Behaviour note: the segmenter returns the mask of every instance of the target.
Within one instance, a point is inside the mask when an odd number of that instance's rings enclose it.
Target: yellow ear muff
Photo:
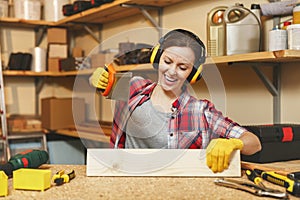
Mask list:
[[[158,45],[155,46],[152,51],[150,58],[150,63],[153,64],[158,51],[160,47],[159,43]]]
[[[204,66],[200,65],[197,70],[193,77],[192,78],[190,82],[192,84],[194,84],[196,82],[202,71],[203,67]]]

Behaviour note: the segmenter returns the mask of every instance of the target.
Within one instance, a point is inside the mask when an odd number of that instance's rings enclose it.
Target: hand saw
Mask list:
[[[132,72],[116,72],[115,68],[114,68],[113,64],[109,64],[108,67],[106,64],[105,69],[106,70],[107,70],[109,74],[108,80],[108,84],[106,88],[101,94],[105,97],[109,99],[118,100],[128,101],[129,89],[129,82],[133,75],[132,76]]]

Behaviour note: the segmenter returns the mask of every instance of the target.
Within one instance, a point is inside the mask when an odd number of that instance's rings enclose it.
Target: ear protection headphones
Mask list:
[[[202,75],[203,66],[201,65],[205,62],[206,58],[206,53],[205,46],[198,36],[193,33],[183,29],[176,29],[169,32],[159,40],[159,42],[152,50],[150,58],[150,62],[156,70],[157,68],[158,70],[159,61],[162,54],[164,50],[165,49],[161,48],[165,41],[172,35],[176,33],[180,33],[183,34],[188,37],[193,39],[199,44],[202,49],[201,50],[201,56],[195,62],[192,71],[188,77],[187,80],[188,81],[192,84],[201,79]]]

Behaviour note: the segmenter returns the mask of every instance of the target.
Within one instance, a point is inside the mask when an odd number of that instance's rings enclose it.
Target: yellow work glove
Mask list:
[[[93,73],[90,78],[90,84],[95,87],[102,90],[105,90],[106,88],[107,87],[109,74],[107,70],[101,67],[98,67]]]
[[[228,168],[230,160],[231,154],[234,150],[242,150],[243,146],[243,144],[242,140],[234,138],[229,139],[221,138],[216,138],[218,139],[213,139],[209,144],[206,151],[206,159],[207,165],[214,173],[218,172],[222,172],[223,170]]]

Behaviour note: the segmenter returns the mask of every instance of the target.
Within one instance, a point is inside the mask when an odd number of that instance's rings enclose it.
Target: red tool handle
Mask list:
[[[108,80],[108,84],[104,92],[102,92],[103,97],[104,96],[108,96],[108,95],[110,92],[114,84],[115,80],[115,74],[116,72],[112,64],[111,64],[107,66],[105,66],[106,71],[107,70],[109,74]]]

